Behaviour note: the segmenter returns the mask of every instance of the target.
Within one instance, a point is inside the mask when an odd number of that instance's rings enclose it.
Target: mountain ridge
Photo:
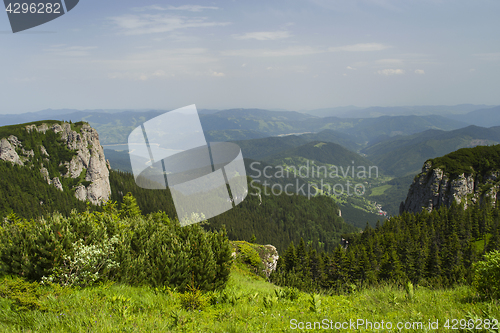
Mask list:
[[[41,121],[39,122],[1,127],[0,132],[1,143],[0,148],[0,160],[21,166],[38,170],[49,185],[54,185],[59,191],[71,190],[80,201],[87,201],[99,205],[108,200],[111,191],[109,183],[109,172],[97,131],[86,123],[82,122],[74,124],[65,122],[53,121]]]

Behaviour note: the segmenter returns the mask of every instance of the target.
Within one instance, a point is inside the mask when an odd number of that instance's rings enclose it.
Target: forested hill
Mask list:
[[[72,209],[83,211],[87,209],[100,210],[94,196],[99,177],[104,175],[111,192],[107,198],[121,203],[125,195],[130,192],[135,196],[143,213],[165,211],[172,219],[177,217],[169,191],[164,190],[160,191],[142,189],[137,186],[131,174],[108,170],[96,132],[86,123],[67,123],[55,121],[45,121],[33,123],[0,127],[0,171],[2,175],[0,179],[0,219],[13,212],[24,218],[37,218],[57,211],[68,216]],[[272,195],[269,190],[255,184],[249,188],[249,194],[244,202],[227,212],[209,220],[204,228],[211,229],[221,229],[225,224],[230,239],[239,240],[250,240],[255,236],[257,243],[274,245],[279,249],[285,249],[291,241],[299,242],[301,236],[315,248],[331,250],[339,243],[342,234],[358,231],[355,227],[345,223],[339,215],[339,210],[333,200],[327,197],[309,198],[299,195]],[[85,189],[86,197],[79,196],[79,189]],[[100,169],[95,169],[96,162]]]
[[[367,170],[373,163],[361,156],[353,152],[352,152],[337,144],[329,142],[314,141],[298,147],[292,148],[265,158],[264,160],[275,165],[281,165],[286,163],[290,164],[291,161],[302,160],[310,160],[331,165],[344,166],[348,166],[352,165],[356,166],[365,166]]]
[[[255,236],[254,242],[261,244],[272,244],[280,251],[286,249],[291,241],[297,243],[301,237],[314,248],[330,251],[338,245],[343,234],[357,232],[358,229],[351,225],[345,223],[339,215],[339,208],[332,199],[324,196],[308,198],[301,195],[287,195],[283,192],[279,195],[272,195],[269,188],[265,188],[257,184],[253,184],[249,189],[249,193],[244,201],[229,211],[208,220],[204,227],[208,230],[217,230],[225,226],[230,240],[251,240]],[[137,202],[143,213],[155,212],[159,210],[165,211],[170,217],[176,217],[175,208],[168,190],[146,190],[137,186],[132,175],[128,173],[111,170],[110,179],[112,190],[112,200],[121,201],[124,195],[129,192],[136,198]]]

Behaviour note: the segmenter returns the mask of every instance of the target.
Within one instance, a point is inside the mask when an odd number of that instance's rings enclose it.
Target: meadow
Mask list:
[[[29,283],[19,278],[3,277],[0,283],[0,331],[5,332],[225,332],[231,333],[252,332],[314,332],[318,331],[345,332],[369,331],[440,332],[449,331],[453,326],[453,319],[457,320],[454,331],[467,332],[498,332],[492,325],[486,330],[483,324],[500,318],[500,302],[496,300],[480,300],[470,286],[461,286],[450,289],[432,289],[416,286],[412,292],[401,287],[385,284],[353,291],[348,294],[308,294],[292,288],[279,288],[252,272],[252,268],[237,258],[232,267],[229,281],[224,291],[202,292],[194,290],[181,293],[167,288],[133,287],[122,284],[107,283],[85,288],[63,287],[53,284],[43,286],[36,283]],[[398,323],[406,324],[408,329],[397,330]],[[462,328],[474,321],[474,328]],[[388,321],[392,324],[393,329],[387,329]],[[383,322],[384,329],[376,329],[378,322],[380,328]],[[445,327],[447,320],[450,327]],[[350,321],[357,325],[351,326]]]

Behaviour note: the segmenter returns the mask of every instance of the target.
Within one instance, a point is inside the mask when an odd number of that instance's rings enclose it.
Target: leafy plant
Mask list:
[[[73,256],[65,255],[61,266],[54,268],[54,273],[47,277],[42,277],[42,282],[57,282],[64,286],[87,286],[91,285],[100,279],[102,275],[111,270],[118,268],[119,264],[114,260],[114,245],[118,242],[118,238],[115,236],[109,240],[105,239],[101,244],[93,245],[84,245],[83,240],[78,240],[74,245]]]
[[[484,255],[484,260],[477,262],[474,266],[474,278],[473,285],[476,289],[479,295],[483,297],[500,298],[500,252],[496,250]]]
[[[309,304],[309,310],[312,312],[316,313],[320,312],[321,302],[320,295],[316,294],[312,294],[310,295]]]
[[[409,280],[405,286],[406,293],[407,295],[407,299],[411,301],[414,297],[414,291],[413,284]]]
[[[297,288],[293,287],[286,287],[284,288],[275,290],[276,297],[280,300],[287,300],[294,301],[298,299],[300,294],[300,292]]]
[[[268,309],[272,309],[277,302],[279,300],[275,297],[277,296],[267,295],[263,297],[263,304],[264,308]]]

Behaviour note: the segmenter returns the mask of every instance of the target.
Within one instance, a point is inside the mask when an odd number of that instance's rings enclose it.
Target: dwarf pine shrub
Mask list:
[[[185,292],[189,283],[203,291],[223,289],[228,281],[232,261],[230,244],[224,229],[219,232],[205,232],[199,225],[181,226],[177,220],[172,220],[163,212],[155,213],[144,216],[137,213],[133,198],[129,196],[130,202],[134,209],[127,210],[128,214],[123,214],[125,207],[120,211],[116,208],[116,204],[111,202],[104,206],[103,212],[73,212],[67,217],[55,213],[46,218],[31,220],[22,219],[12,216],[0,222],[0,258],[4,273],[25,278],[30,281],[56,282],[62,285],[87,286],[99,281],[113,280],[134,285],[146,285],[159,288],[165,286]]]
[[[47,294],[37,282],[28,282],[21,278],[10,278],[8,277],[3,279],[0,285],[0,297],[8,299],[12,301],[15,309],[18,310],[46,310],[45,306],[42,304],[41,299]]]
[[[182,308],[189,311],[198,310],[202,310],[208,305],[209,301],[209,296],[205,295],[198,289],[189,285],[189,290],[180,295],[180,300]]]

